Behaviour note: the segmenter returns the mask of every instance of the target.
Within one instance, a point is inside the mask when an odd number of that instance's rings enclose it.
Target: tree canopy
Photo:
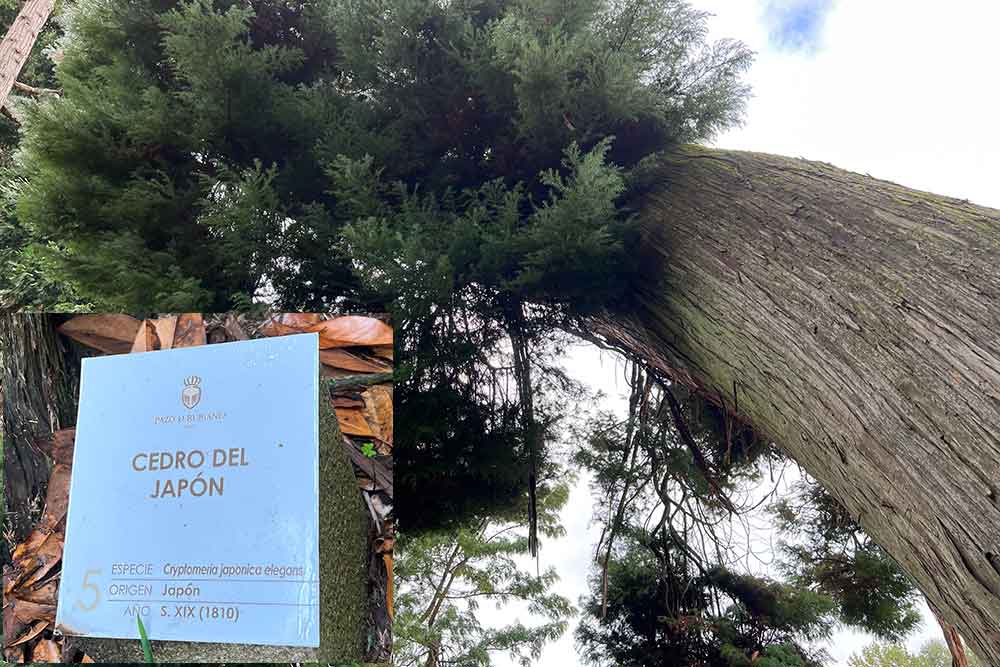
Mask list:
[[[938,641],[926,642],[916,653],[909,652],[906,647],[898,644],[883,644],[875,643],[867,645],[860,653],[852,656],[849,661],[849,667],[952,667],[952,655],[944,642]],[[973,654],[967,654],[969,667],[980,667],[981,663]]]
[[[752,664],[809,666],[822,664],[824,655],[812,648],[814,640],[828,638],[839,622],[891,640],[906,635],[917,623],[913,585],[892,561],[869,540],[838,503],[805,479],[796,484],[797,491],[776,500],[788,462],[778,450],[720,411],[667,384],[635,363],[629,375],[631,398],[626,419],[603,413],[590,423],[584,445],[576,453],[575,462],[592,473],[596,523],[601,526],[589,591],[583,602],[584,616],[575,633],[581,650],[591,664],[643,666],[683,664],[735,667]],[[762,575],[763,564],[754,556],[752,512],[768,504],[788,542],[779,551],[784,558],[781,581]]]
[[[119,2],[82,0],[68,12],[56,77],[61,97],[35,101],[24,123],[13,200],[26,237],[18,243],[73,300],[100,308],[137,311],[222,309],[264,299],[290,309],[318,309],[334,303],[393,311],[400,349],[399,417],[439,415],[414,429],[399,449],[404,489],[451,478],[481,493],[429,508],[411,520],[439,526],[488,506],[521,501],[526,475],[536,480],[545,464],[544,415],[534,415],[532,366],[541,362],[553,325],[574,313],[621,299],[636,268],[630,258],[629,192],[640,180],[642,158],[672,143],[704,140],[739,121],[749,92],[741,78],[753,55],[737,40],[707,41],[707,16],[678,0],[456,0],[359,0],[307,3],[302,0],[207,0]],[[14,289],[12,301],[44,304],[51,296]],[[483,436],[476,447],[469,446],[470,432]]]
[[[550,593],[551,576],[526,578],[511,563],[554,532],[549,513],[562,471],[553,448],[564,413],[583,394],[558,366],[568,336],[588,337],[582,316],[635,298],[634,281],[647,279],[636,259],[635,197],[648,185],[650,156],[676,144],[705,141],[739,122],[750,92],[743,77],[754,55],[738,40],[709,41],[706,15],[677,0],[193,0],[78,0],[36,48],[54,50],[58,64],[37,54],[26,76],[60,91],[21,102],[20,134],[5,124],[3,158],[9,179],[0,213],[4,299],[16,304],[151,312],[240,308],[263,302],[289,310],[360,308],[392,311],[396,329],[397,483],[408,502],[399,503],[403,582],[399,622],[412,661],[427,661],[446,645],[470,664],[486,664],[491,646],[529,657],[564,628],[569,603]],[[780,582],[742,570],[718,555],[725,544],[712,526],[741,512],[730,496],[761,479],[763,467],[783,457],[745,425],[636,365],[632,413],[624,424],[607,417],[592,424],[575,461],[596,475],[595,492],[609,508],[578,640],[595,664],[659,664],[665,660],[700,660],[712,665],[812,665],[818,658],[806,646],[839,620],[896,640],[914,627],[913,584],[829,496],[809,484],[776,512],[785,527],[805,535],[785,545],[786,575]],[[467,596],[520,596],[540,606],[550,620],[542,627],[490,631],[423,577],[452,553],[465,553],[455,575]],[[486,529],[523,525],[527,535],[494,540]]]

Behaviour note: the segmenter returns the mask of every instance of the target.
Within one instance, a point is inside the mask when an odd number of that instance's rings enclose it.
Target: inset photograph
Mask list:
[[[0,327],[5,515],[3,528],[4,658],[12,662],[294,662],[321,660],[387,664],[391,656],[393,541],[393,330],[383,315],[187,313],[138,318],[122,314],[6,314]]]

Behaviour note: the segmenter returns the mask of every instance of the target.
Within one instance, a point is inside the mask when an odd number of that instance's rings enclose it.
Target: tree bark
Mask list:
[[[20,315],[7,313],[0,316],[0,384],[3,388],[2,416],[5,486],[9,523],[18,542],[25,538],[30,531],[37,516],[31,516],[30,507],[41,504],[45,497],[50,465],[46,457],[32,444],[35,438],[76,424],[76,398],[79,382],[80,352],[76,346],[59,336],[55,328],[59,323],[53,315]],[[5,547],[0,559],[9,563],[9,554]]]
[[[952,659],[952,667],[968,667],[968,660],[964,648],[963,642],[955,626],[945,621],[934,608],[930,608],[942,630],[945,641]]]
[[[794,458],[852,513],[863,527],[912,576],[931,603],[988,664],[1000,664],[1000,211],[917,191],[820,163],[762,154],[683,147],[664,154],[651,172],[655,186],[641,201],[641,265],[645,274],[628,312],[603,314],[586,323],[590,330],[731,411]]]
[[[0,44],[0,107],[6,105],[7,98],[31,52],[37,38],[54,8],[55,0],[27,0]]]

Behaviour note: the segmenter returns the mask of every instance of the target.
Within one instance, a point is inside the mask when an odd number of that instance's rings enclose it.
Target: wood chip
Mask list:
[[[310,327],[320,323],[326,318],[323,314],[317,313],[286,313],[272,316],[260,331],[266,336],[285,335],[292,332],[301,333],[308,331]]]
[[[173,347],[178,319],[178,316],[169,316],[153,320],[160,345],[160,349],[167,350]]]
[[[388,360],[393,361],[394,349],[392,345],[379,345],[370,347],[374,355]]]
[[[131,353],[152,351],[160,349],[160,342],[154,322],[151,320],[144,320],[140,325],[131,349]]]
[[[321,349],[320,354],[320,361],[324,366],[353,372],[370,373],[388,372],[392,370],[392,366],[381,362],[367,360],[357,355],[342,349]]]
[[[61,650],[58,644],[53,639],[43,639],[36,645],[32,654],[32,661],[44,663],[57,663],[61,662]]]
[[[81,315],[67,321],[58,328],[59,332],[86,346],[99,350],[108,354],[119,354],[128,353],[131,349],[140,326],[140,321],[130,316],[122,314],[101,314],[99,315]]]
[[[207,344],[205,327],[202,315],[199,313],[188,313],[178,316],[173,344],[173,348],[177,348],[198,346]]]

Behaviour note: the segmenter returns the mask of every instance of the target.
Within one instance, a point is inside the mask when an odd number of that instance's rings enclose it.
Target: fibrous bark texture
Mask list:
[[[6,104],[6,100],[38,37],[54,7],[54,0],[27,0],[0,44],[0,107]]]
[[[49,476],[49,461],[33,444],[35,438],[75,425],[80,359],[78,348],[57,335],[53,316],[40,314],[30,315],[2,314],[0,318],[0,385],[2,389],[2,430],[3,434],[5,487],[9,525],[17,542],[26,537],[37,517],[31,515],[31,508],[41,509]],[[4,548],[1,560],[8,562],[9,555]]]
[[[642,262],[646,272],[632,311],[594,318],[591,330],[725,407],[779,445],[821,483],[908,572],[947,622],[952,623],[987,665],[1000,663],[1000,211],[914,190],[819,163],[762,154],[683,147],[664,154],[654,171],[656,185],[642,204]]]

